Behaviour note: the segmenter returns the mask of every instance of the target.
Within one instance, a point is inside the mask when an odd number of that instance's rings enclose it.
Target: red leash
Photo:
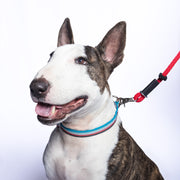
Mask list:
[[[163,73],[160,73],[158,79],[154,79],[148,86],[141,91],[136,94],[133,99],[134,99],[135,102],[139,102],[143,101],[145,97],[147,97],[148,94],[155,88],[159,85],[162,80],[166,81],[167,80],[167,76],[168,74],[172,69],[177,62],[180,58],[180,50],[178,53],[166,69]]]

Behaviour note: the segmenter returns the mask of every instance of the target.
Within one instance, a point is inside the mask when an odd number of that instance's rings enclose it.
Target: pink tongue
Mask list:
[[[39,104],[38,103],[35,109],[35,110],[37,114],[38,115],[44,117],[50,117],[53,113],[53,106],[51,105]]]

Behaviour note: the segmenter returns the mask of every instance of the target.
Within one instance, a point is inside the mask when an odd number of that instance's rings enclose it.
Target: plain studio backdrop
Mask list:
[[[0,115],[0,179],[7,180],[41,180],[46,179],[42,159],[43,152],[48,141],[50,134],[54,127],[45,126],[39,123],[34,112],[35,105],[31,100],[29,90],[29,85],[38,70],[47,63],[50,54],[56,47],[58,31],[62,23],[66,17],[70,18],[74,35],[75,43],[94,46],[98,44],[104,36],[108,30],[118,22],[122,20],[127,22],[127,39],[124,62],[114,71],[109,80],[112,94],[124,97],[130,97],[142,89],[152,80],[158,77],[158,74],[164,70],[180,49],[180,0],[121,0],[101,1],[93,0],[89,1],[81,0],[54,0],[50,1],[46,0],[7,0],[1,1],[0,12],[0,80],[1,84],[0,97],[1,102]],[[122,106],[119,111],[124,126],[149,157],[158,165],[161,172],[166,180],[180,180],[180,61],[170,73],[166,82],[162,82],[142,103],[128,103],[125,108]]]

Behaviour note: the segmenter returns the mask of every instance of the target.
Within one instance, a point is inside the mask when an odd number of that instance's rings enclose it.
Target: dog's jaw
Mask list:
[[[36,112],[38,116],[37,116],[40,122],[46,125],[53,125],[62,122],[66,119],[66,116],[74,112],[79,110],[81,108],[87,103],[88,97],[86,96],[82,96],[72,100],[72,101],[62,105],[52,105],[39,102],[37,104],[36,108]]]

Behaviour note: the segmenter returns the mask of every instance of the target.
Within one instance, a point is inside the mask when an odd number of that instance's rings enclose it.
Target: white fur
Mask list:
[[[84,51],[84,47],[80,45],[66,45],[61,47],[57,48],[50,62],[37,74],[36,78],[43,77],[50,82],[51,88],[45,100],[48,104],[64,104],[71,101],[79,96],[86,95],[88,96],[88,101],[86,105],[78,110],[68,115],[64,120],[69,121],[68,127],[79,130],[91,129],[102,125],[108,121],[114,116],[115,110],[114,104],[108,91],[105,89],[102,95],[97,83],[90,78],[87,72],[86,66],[74,63],[75,58],[86,55]],[[84,138],[73,137],[64,133],[60,128],[56,128],[52,134],[44,154],[44,164],[48,178],[52,180],[104,180],[107,172],[108,162],[110,155],[118,140],[118,136],[120,119],[118,118],[114,126],[104,133],[95,136]]]
[[[43,68],[39,72],[36,77],[37,78],[43,77],[49,81],[51,86],[50,91],[47,96],[45,102],[51,104],[66,104],[74,99],[79,96],[86,95],[88,96],[88,101],[86,105],[81,112],[77,111],[71,114],[70,118],[67,114],[66,119],[70,120],[74,113],[73,120],[73,124],[75,122],[74,119],[78,119],[83,117],[84,113],[89,112],[91,108],[95,105],[95,102],[99,102],[99,98],[101,97],[99,88],[95,81],[91,80],[84,65],[80,65],[75,63],[75,59],[81,56],[86,57],[84,50],[84,46],[80,45],[66,45],[57,48],[50,62]]]

